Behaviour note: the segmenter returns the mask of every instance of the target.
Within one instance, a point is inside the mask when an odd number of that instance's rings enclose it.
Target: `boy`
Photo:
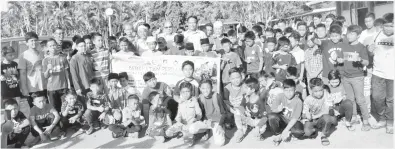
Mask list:
[[[265,54],[265,53],[262,48],[263,47],[256,44],[255,43],[255,37],[256,39],[254,32],[252,32],[250,31],[245,34],[245,43],[246,45],[244,53],[245,57],[245,60],[247,64],[246,70],[248,76],[249,75],[252,77],[258,78],[259,71],[260,72],[263,68],[263,66],[264,62],[263,57]]]
[[[92,59],[88,56],[89,50],[86,48],[85,43],[83,39],[78,39],[76,42],[76,47],[78,51],[78,53],[71,58],[70,63],[70,72],[74,88],[76,92],[79,96],[85,95],[87,92],[89,88],[89,82],[93,77],[94,73],[93,72],[93,63]]]
[[[110,54],[109,50],[103,47],[103,38],[101,34],[96,32],[91,34],[91,40],[93,41],[94,45],[94,49],[91,53],[93,58],[94,74],[94,77],[102,80],[104,86],[108,86],[106,84],[107,75],[108,76],[110,72],[110,67],[111,66],[110,59]],[[108,91],[106,87],[104,91]]]
[[[315,77],[320,78],[322,77],[322,55],[316,50],[319,50],[317,45],[313,42],[315,38],[314,35],[314,33],[310,33],[312,34],[308,35],[307,45],[307,49],[305,51],[305,64],[306,76],[307,80],[310,80]],[[310,92],[310,89],[309,90]]]
[[[268,124],[269,130],[273,131],[275,137],[274,142],[277,147],[281,141],[285,141],[289,139],[290,135],[291,135],[299,139],[303,138],[304,131],[303,124],[299,120],[301,116],[302,112],[303,104],[299,97],[295,96],[295,89],[296,85],[294,81],[290,79],[287,79],[283,81],[284,92],[278,95],[273,102],[271,109],[272,113],[267,114],[268,120]]]
[[[320,14],[317,14],[313,15],[313,22],[315,27],[319,26],[317,25],[321,23],[322,23],[322,15]]]
[[[304,68],[305,57],[303,49],[301,48],[299,44],[302,37],[301,36],[298,32],[294,32],[290,35],[289,39],[291,43],[291,47],[292,49],[290,53],[295,57],[296,63],[297,64],[296,67],[300,76],[298,79],[301,81],[302,81],[304,75],[305,67]]]
[[[100,80],[99,80],[95,78],[90,81],[90,92],[87,93],[87,101],[86,106],[87,104],[87,109],[84,113],[83,117],[86,122],[88,123],[89,127],[86,132],[89,136],[94,131],[93,124],[96,120],[103,121],[107,113],[110,109],[109,107],[109,103],[107,95],[104,94],[102,90],[102,86]],[[105,128],[106,126],[102,127]]]
[[[292,54],[288,53],[290,52],[291,44],[289,39],[285,37],[281,37],[278,41],[278,52],[273,57],[272,68],[275,69],[276,73],[276,81],[278,81],[282,82],[286,77],[286,71],[288,67],[292,66],[296,66],[296,62],[295,58]]]
[[[185,78],[177,82],[174,91],[174,98],[178,103],[178,101],[180,94],[180,84],[184,82],[188,82],[192,84],[193,85],[191,94],[194,98],[195,97],[199,96],[199,81],[197,80],[193,77],[194,69],[194,63],[191,61],[187,60],[182,63],[182,70],[184,74]]]
[[[149,49],[150,50],[147,50],[143,52],[142,52],[141,56],[143,57],[152,56],[159,56],[164,54],[160,51],[156,49],[157,43],[155,37],[150,36],[148,37],[147,38],[146,42]]]
[[[45,81],[42,70],[42,61],[44,58],[44,54],[43,52],[38,50],[38,35],[34,32],[29,32],[25,34],[25,41],[27,42],[28,50],[24,51],[19,57],[18,68],[20,71],[20,88],[23,96],[30,97],[33,93],[46,90],[46,86],[44,81]],[[32,98],[28,98],[28,102],[31,108],[33,106],[32,102]]]
[[[111,104],[111,106],[110,106],[112,110],[120,110],[126,107],[130,104],[129,101],[128,99],[127,101],[127,92],[125,89],[121,88],[118,87],[119,77],[119,75],[115,73],[110,73],[108,77],[108,97]]]
[[[17,68],[18,68],[18,64],[17,63],[13,61],[15,57],[15,50],[10,46],[4,46],[1,51],[2,53],[3,61],[1,61],[1,77],[0,75],[1,81],[1,97],[2,99],[1,108],[4,108],[4,103],[5,101],[10,99],[14,99],[19,102],[21,96],[19,84],[19,74]]]
[[[58,112],[52,107],[52,105],[45,103],[46,101],[45,97],[43,92],[37,92],[39,93],[35,93],[31,96],[33,97],[33,102],[34,106],[31,108],[30,113],[30,121],[32,125],[33,128],[31,132],[34,137],[38,137],[39,136],[42,142],[46,141],[48,139],[52,140],[56,140],[65,135],[65,133],[60,130],[59,124],[60,116]]]
[[[319,78],[314,78],[310,80],[310,87],[312,91],[311,95],[306,98],[304,102],[303,109],[303,114],[307,121],[304,126],[304,130],[305,132],[304,136],[313,138],[315,133],[319,130],[322,131],[321,142],[322,145],[326,146],[330,144],[328,138],[332,129],[337,126],[337,119],[334,115],[330,115],[330,109],[332,109],[334,105],[328,103],[330,99],[329,97],[329,93],[324,89],[324,85],[323,81]],[[345,110],[340,110],[343,112]]]
[[[87,52],[89,53],[93,51],[94,49],[93,41],[92,40],[91,35],[85,35],[82,37],[86,45]]]
[[[110,54],[113,54],[119,52],[118,44],[117,42],[117,38],[114,36],[109,36],[108,38],[108,42],[109,50]]]
[[[196,51],[194,48],[193,43],[188,42],[188,43],[185,44],[185,56],[196,56],[200,55],[200,51]]]
[[[304,84],[301,80],[297,79],[299,78],[298,75],[299,77],[298,71],[296,67],[295,67],[292,66],[287,68],[287,74],[286,78],[289,79],[290,79],[294,80],[296,84],[296,88],[295,89],[296,93],[299,97],[300,99],[304,100],[306,97],[307,96],[306,87],[305,82]]]
[[[362,31],[358,40],[361,43],[366,46],[369,45],[370,45],[369,37],[372,38],[374,37],[371,37],[375,35],[379,32],[378,31],[376,27],[374,27],[375,14],[371,12],[370,12],[366,14],[364,21],[367,28],[368,29],[366,29]]]
[[[49,53],[48,57],[47,57],[42,61],[42,65],[44,72],[44,77],[49,80],[47,80],[48,99],[50,104],[58,111],[61,111],[61,107],[62,103],[61,98],[66,92],[69,87],[69,72],[68,74],[69,65],[66,57],[62,56],[59,55],[59,52],[57,44],[55,40],[50,38],[47,42],[46,47]]]
[[[273,37],[269,37],[268,39],[267,37],[266,44],[265,52],[268,53],[264,55],[264,65],[265,63],[263,70],[269,73],[271,72],[275,72],[275,71],[272,67],[273,64],[272,63],[273,61],[272,60],[274,55],[276,51],[277,40]]]
[[[141,92],[137,90],[137,89],[134,84],[134,80],[129,80],[129,77],[127,73],[126,72],[122,72],[120,73],[119,74],[119,80],[121,87],[122,88],[127,91],[127,96],[134,94],[138,96],[140,100],[141,98],[142,100],[141,96],[142,98]]]
[[[171,112],[167,109],[168,107],[168,100],[161,99],[159,93],[155,91],[154,91],[152,92],[151,92],[148,98],[150,106],[149,113],[149,120],[148,127],[146,131],[146,135],[151,137],[156,136],[164,136],[164,142],[168,142],[171,138],[166,137],[165,132],[168,127],[172,125],[172,120],[171,122],[170,116]]]
[[[231,47],[232,51],[239,55],[239,56],[243,62],[244,60],[244,47],[243,47],[239,45],[238,44],[237,34],[235,30],[229,30],[227,34],[228,35],[228,39],[231,41],[232,45]]]
[[[325,24],[320,23],[320,24],[317,25],[315,31],[316,34],[318,39],[322,41],[323,40],[327,40],[327,32]]]
[[[5,110],[7,115],[9,114],[10,117],[6,116],[6,121],[10,122],[12,123],[11,127],[7,128],[6,129],[6,125],[2,125],[2,130],[3,130],[8,129],[13,131],[11,133],[7,135],[2,131],[2,135],[6,135],[7,141],[8,142],[3,142],[1,143],[6,143],[8,145],[16,144],[13,146],[16,148],[20,148],[24,145],[25,141],[29,134],[31,129],[29,120],[26,117],[20,110],[18,104],[14,99],[9,99],[11,100],[7,100],[4,104]]]
[[[347,48],[343,48],[342,52],[344,56],[344,62],[343,77],[342,79],[344,87],[346,91],[347,95],[346,99],[350,99],[353,103],[353,118],[355,121],[357,114],[357,109],[356,105],[358,104],[359,108],[360,108],[363,119],[363,123],[362,130],[365,131],[370,131],[370,126],[368,122],[369,117],[369,113],[366,100],[364,96],[364,76],[363,67],[368,65],[368,57],[367,50],[358,40],[359,36],[362,31],[361,27],[356,25],[352,25],[348,27],[347,36],[348,40],[350,43]]]
[[[208,38],[203,38],[205,39],[200,39],[201,46],[202,48],[202,52],[200,52],[198,56],[202,56],[207,57],[216,58],[217,56],[217,54],[213,51],[209,51],[210,49],[209,50],[210,46],[210,43]]]
[[[240,58],[236,53],[232,52],[230,48],[231,44],[230,40],[226,38],[225,38],[221,40],[221,44],[223,44],[224,52],[225,52],[222,56],[221,61],[222,79],[222,84],[223,82],[224,86],[230,82],[229,77],[229,70],[232,68],[238,68],[242,66],[242,62]]]
[[[63,96],[64,99],[61,108],[61,116],[62,130],[66,132],[68,128],[75,126],[78,126],[79,122],[81,122],[83,113],[84,114],[85,109],[83,104],[76,94],[72,91],[70,91]]]

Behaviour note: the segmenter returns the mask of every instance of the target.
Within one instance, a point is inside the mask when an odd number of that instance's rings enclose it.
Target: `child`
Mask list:
[[[196,56],[200,55],[200,51],[196,51],[194,48],[193,43],[188,42],[188,43],[185,44],[185,54],[183,55],[188,56]]]
[[[243,88],[245,92],[245,97],[244,97],[238,112],[235,113],[235,122],[237,126],[242,126],[242,130],[243,134],[238,134],[244,136],[247,130],[247,126],[255,127],[254,130],[256,137],[260,137],[261,134],[263,134],[266,128],[267,117],[266,116],[266,107],[264,102],[260,98],[258,93],[259,91],[259,84],[257,79],[253,78],[248,78],[243,84]],[[243,138],[239,136],[237,142],[241,142]]]
[[[69,92],[65,94],[63,98],[64,98],[61,108],[61,116],[62,130],[66,132],[67,132],[67,129],[74,126],[79,126],[82,119],[82,115],[84,114],[85,109],[83,104],[76,94],[72,91],[69,91]]]
[[[20,71],[20,88],[23,96],[29,97],[28,102],[31,108],[33,106],[32,102],[32,98],[29,96],[36,92],[43,91],[47,88],[44,81],[45,79],[43,75],[42,65],[42,61],[44,58],[44,53],[38,50],[38,35],[33,32],[29,32],[25,34],[25,41],[27,42],[28,50],[24,51],[19,57],[18,68]]]
[[[93,41],[94,45],[94,49],[91,53],[93,58],[94,74],[94,77],[102,80],[104,86],[108,86],[106,84],[106,79],[108,76],[110,72],[111,67],[110,58],[110,54],[109,50],[103,47],[103,38],[101,34],[99,33],[92,33],[91,36],[91,40]],[[107,91],[107,88],[105,88],[105,91]]]
[[[304,136],[311,138],[314,138],[314,134],[318,131],[322,131],[321,138],[321,144],[325,146],[329,146],[330,142],[328,138],[331,132],[338,124],[337,119],[334,115],[330,115],[330,110],[334,104],[329,104],[328,101],[330,100],[328,91],[324,90],[324,85],[323,81],[319,78],[314,78],[310,80],[310,87],[312,91],[310,96],[305,99],[303,107],[303,115],[307,120],[304,126]],[[341,111],[344,115],[344,108],[343,106]]]
[[[174,94],[174,98],[177,102],[179,100],[180,92],[180,85],[184,82],[188,82],[192,84],[193,85],[191,94],[193,97],[197,97],[199,94],[199,81],[194,78],[193,75],[195,69],[194,68],[194,63],[191,61],[188,60],[182,63],[182,70],[184,74],[185,78],[177,82],[175,87]]]
[[[265,53],[262,48],[263,47],[256,44],[255,43],[255,38],[254,32],[252,32],[250,31],[245,34],[245,39],[246,47],[244,52],[245,58],[247,65],[246,69],[247,75],[250,75],[251,77],[258,78],[259,71],[260,72],[263,68],[263,66],[264,62],[263,57],[265,54]]]
[[[302,112],[303,104],[299,97],[295,96],[295,89],[296,85],[294,81],[290,79],[287,79],[283,81],[284,92],[278,95],[273,102],[271,109],[272,113],[267,114],[268,120],[268,130],[272,130],[275,136],[274,142],[277,147],[281,141],[286,141],[291,135],[299,139],[303,138],[304,131],[303,124],[299,120],[301,116]]]
[[[134,80],[129,80],[129,77],[127,73],[126,72],[123,72],[119,73],[119,82],[121,86],[121,88],[123,88],[127,93],[127,98],[130,95],[134,94],[138,96],[140,100],[141,98],[142,100],[142,96],[140,91],[138,90],[137,89],[134,84]]]
[[[58,112],[52,107],[52,105],[45,103],[46,101],[45,97],[43,92],[39,92],[32,95],[33,101],[34,106],[31,108],[30,113],[30,121],[33,127],[32,134],[35,138],[39,136],[42,142],[46,141],[48,139],[52,140],[56,140],[65,135],[65,133],[60,130],[59,124],[60,116]]]
[[[69,65],[66,57],[62,56],[59,55],[59,52],[57,44],[55,40],[50,38],[47,42],[46,47],[49,53],[48,57],[47,57],[42,61],[42,65],[44,72],[44,77],[48,79],[47,82],[48,98],[49,102],[56,110],[57,111],[61,111],[61,109],[62,103],[61,98],[66,92],[69,87],[69,72],[68,74]]]
[[[93,72],[93,63],[92,59],[88,56],[89,50],[86,49],[85,43],[83,39],[78,39],[76,42],[76,47],[78,51],[78,53],[71,58],[70,63],[70,71],[72,78],[74,88],[79,96],[85,95],[89,88],[89,82],[93,77],[94,73]]]
[[[278,28],[274,30],[276,40],[280,40],[279,39],[284,36],[283,33],[281,29]]]
[[[12,147],[19,148],[20,148],[25,145],[24,144],[26,139],[30,133],[31,129],[29,120],[26,117],[20,110],[20,108],[18,105],[17,101],[13,100],[15,99],[10,99],[5,102],[4,105],[7,116],[6,119],[7,122],[11,122],[13,124],[8,127],[6,125],[2,125],[2,135],[6,135],[7,141],[8,142],[3,142],[1,143],[6,143],[8,145],[16,144]],[[7,136],[4,130],[6,130],[7,129],[12,130],[12,132],[10,132]]]
[[[164,54],[162,52],[157,50],[156,48],[157,44],[155,37],[150,36],[149,38],[148,36],[146,42],[149,50],[144,51],[144,52],[140,55],[144,57],[151,56],[159,56]]]
[[[276,50],[277,40],[275,38],[271,37],[267,38],[266,42],[266,46],[265,50],[266,54],[264,56],[264,66],[263,70],[269,73],[271,72],[275,72],[275,71],[272,67],[273,64],[271,63],[274,61],[272,61],[274,54],[275,56]]]
[[[119,52],[118,44],[117,42],[117,38],[114,36],[109,36],[108,39],[108,43],[110,55],[111,54]]]
[[[124,36],[122,37],[126,37],[130,42],[133,42],[135,39],[135,35],[132,33],[134,33],[133,26],[131,23],[126,23],[123,27]]]
[[[265,42],[261,40],[261,37],[263,33],[261,32],[263,32],[261,26],[257,25],[256,25],[252,27],[252,32],[253,32],[255,36],[254,43],[255,44],[262,48],[263,46],[263,42]],[[245,39],[247,39],[246,37]]]
[[[317,38],[322,41],[323,40],[327,40],[327,30],[325,24],[320,23],[320,24],[317,25],[315,31],[316,35],[317,33]]]
[[[113,57],[117,56],[121,56],[126,55],[130,56],[134,55],[135,56],[139,56],[139,55],[134,46],[126,37],[121,37],[119,40],[119,50],[116,54],[115,51],[112,55]]]
[[[329,83],[328,83],[330,94],[329,101],[329,105],[331,105],[335,111],[336,110],[343,117],[345,117],[345,124],[348,130],[353,131],[355,130],[355,125],[351,122],[353,113],[353,106],[352,101],[346,98],[346,93],[343,84],[341,83],[341,79],[340,74],[338,70],[331,70],[328,75]]]
[[[142,126],[146,124],[145,123],[143,116],[141,114],[141,108],[139,102],[139,98],[135,95],[130,95],[127,100],[130,100],[130,104],[122,110],[122,123],[118,123],[112,124],[109,126],[109,130],[113,132],[112,133],[113,138],[117,138],[122,136],[126,137],[129,133],[133,133],[138,136],[138,131],[139,133],[142,128]],[[121,117],[121,113],[117,114],[114,113],[114,117],[117,119]]]
[[[119,75],[115,73],[110,73],[108,77],[108,96],[110,104],[110,109],[113,111],[119,112],[119,114],[121,110],[129,105],[129,100],[127,100],[127,92],[126,90],[119,87],[118,86],[119,79]]]
[[[209,51],[210,45],[209,39],[207,38],[203,38],[205,39],[200,39],[201,46],[202,48],[202,52],[200,52],[198,56],[202,56],[207,57],[216,58],[217,56],[216,52],[212,51]]]
[[[103,92],[102,86],[100,80],[99,80],[95,78],[90,81],[90,89],[91,91],[87,93],[87,101],[86,106],[87,104],[87,109],[84,114],[83,119],[87,122],[89,127],[87,131],[85,132],[89,135],[92,134],[94,130],[93,125],[94,122],[98,120],[103,121],[105,117],[107,112],[110,110],[109,105],[108,97]]]
[[[159,93],[155,91],[151,92],[148,98],[149,101],[151,106],[150,105],[149,116],[149,123],[147,131],[146,130],[146,135],[153,137],[154,136],[164,136],[165,140],[165,142],[169,140],[171,138],[169,138],[165,135],[165,131],[166,131],[168,127],[172,125],[172,120],[171,122],[170,116],[171,112],[167,109],[167,106],[168,100],[161,98]]]
[[[86,49],[88,49],[85,51],[89,53],[93,51],[95,47],[94,46],[91,36],[92,35],[85,35],[82,37],[86,45]]]
[[[265,31],[265,33],[266,39],[271,38],[275,38],[275,34],[273,29],[271,28],[267,28]]]
[[[298,74],[300,74],[299,78],[296,79],[299,79],[301,82],[302,80],[304,75],[305,69],[304,65],[305,59],[304,51],[300,46],[299,44],[301,39],[301,35],[297,32],[293,32],[290,36],[289,38],[291,45],[292,50],[289,52],[295,57],[296,63],[296,67],[298,71]]]
[[[298,77],[299,79],[298,74],[299,76],[298,71],[296,67],[292,67],[292,66],[287,68],[287,77],[285,78],[290,79],[291,79],[295,81],[296,85],[296,86],[295,90],[297,95],[298,95],[300,99],[304,100],[306,98],[307,94],[305,82],[304,84],[302,81],[298,79]]]
[[[305,64],[306,76],[307,80],[310,80],[315,77],[320,78],[322,77],[322,54],[316,51],[319,51],[318,46],[313,42],[315,38],[314,35],[314,33],[312,33],[308,36],[307,45],[308,46],[307,49],[305,51]],[[309,86],[309,90],[310,92],[310,88]]]
[[[237,54],[238,54],[242,61],[244,62],[244,47],[240,46],[237,42],[238,41],[237,36],[237,34],[235,30],[229,30],[227,34],[228,36],[228,38],[231,42],[232,43],[231,50]]]
[[[365,131],[369,131],[371,127],[368,122],[369,117],[369,113],[366,100],[364,96],[364,76],[363,67],[368,65],[368,57],[367,50],[358,40],[359,35],[363,31],[361,27],[356,25],[352,25],[348,27],[347,36],[350,45],[342,50],[343,56],[344,54],[343,84],[346,91],[346,99],[350,99],[353,103],[353,118],[355,119],[357,115],[357,109],[356,104],[358,104],[362,114],[363,119],[363,123],[362,130]]]
[[[20,88],[18,82],[19,84],[19,74],[17,69],[19,64],[13,61],[15,57],[15,50],[10,46],[4,46],[2,49],[2,53],[3,61],[1,61],[1,97],[2,99],[1,108],[4,108],[4,103],[5,101],[10,99],[14,99],[19,102],[21,95]]]
[[[176,34],[174,37],[173,47],[172,45],[168,51],[170,51],[166,54],[169,55],[183,55],[185,54],[184,37],[182,34]]]
[[[276,70],[276,80],[282,82],[286,77],[286,69],[291,66],[296,66],[296,62],[295,57],[291,54],[290,53],[289,54],[291,45],[290,40],[285,37],[281,37],[278,41],[278,53],[273,56],[273,60],[272,64],[273,64],[272,68]]]
[[[225,38],[221,40],[221,44],[223,44],[223,49],[224,47],[225,54],[222,55],[221,62],[222,78],[222,82],[224,85],[225,86],[230,82],[229,77],[229,70],[232,68],[237,68],[242,66],[242,62],[240,58],[236,53],[232,52],[230,48],[231,44],[230,40],[226,38]]]
[[[169,127],[166,131],[166,136],[171,137],[173,137],[182,134],[182,137],[183,135],[185,143],[189,139],[190,139],[192,135],[194,136],[191,131],[191,125],[192,125],[196,122],[201,120],[202,116],[202,112],[199,106],[199,104],[196,97],[193,97],[191,93],[193,85],[191,83],[187,82],[183,82],[180,86],[180,97],[177,115],[175,119],[176,123]],[[195,143],[195,137],[192,137],[191,142],[189,142],[189,146],[193,146]]]

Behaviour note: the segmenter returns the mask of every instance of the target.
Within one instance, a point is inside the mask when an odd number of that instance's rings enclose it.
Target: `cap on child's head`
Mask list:
[[[3,56],[4,56],[10,53],[14,53],[15,52],[14,48],[13,48],[10,46],[4,46],[3,48],[2,46],[2,51],[1,51]]]
[[[119,79],[119,75],[116,73],[110,73],[108,76],[108,80],[116,79],[117,81]]]
[[[157,43],[160,44],[166,44],[167,43],[165,39],[166,38],[160,37],[157,39]]]
[[[149,36],[148,38],[147,36],[146,42],[149,43],[156,42],[156,41],[155,37],[151,36]]]
[[[188,50],[194,50],[194,46],[193,43],[188,42],[188,43],[185,44],[185,49]]]
[[[200,39],[201,45],[206,44],[210,44],[209,39],[207,38],[202,38],[204,39]]]

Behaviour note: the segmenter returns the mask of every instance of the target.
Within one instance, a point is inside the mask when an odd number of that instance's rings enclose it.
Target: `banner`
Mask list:
[[[113,57],[112,64],[112,72],[116,73],[125,72],[129,75],[129,85],[136,87],[141,93],[146,85],[144,81],[143,76],[146,72],[151,71],[155,74],[158,82],[163,82],[174,88],[177,82],[185,78],[184,74],[182,70],[182,63],[188,60],[194,62],[194,72],[193,77],[199,81],[205,78],[210,78],[213,82],[213,90],[218,92],[219,88],[220,60],[221,59],[204,57],[184,56],[164,56],[144,57],[140,57],[124,55],[118,55]]]

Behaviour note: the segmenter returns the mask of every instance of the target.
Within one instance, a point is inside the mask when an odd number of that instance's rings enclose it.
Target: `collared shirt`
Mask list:
[[[184,32],[184,37],[186,42],[190,42],[193,43],[194,47],[194,49],[198,51],[202,51],[200,39],[201,39],[207,38],[206,34],[203,31],[199,30],[193,31],[187,30],[189,31]]]

